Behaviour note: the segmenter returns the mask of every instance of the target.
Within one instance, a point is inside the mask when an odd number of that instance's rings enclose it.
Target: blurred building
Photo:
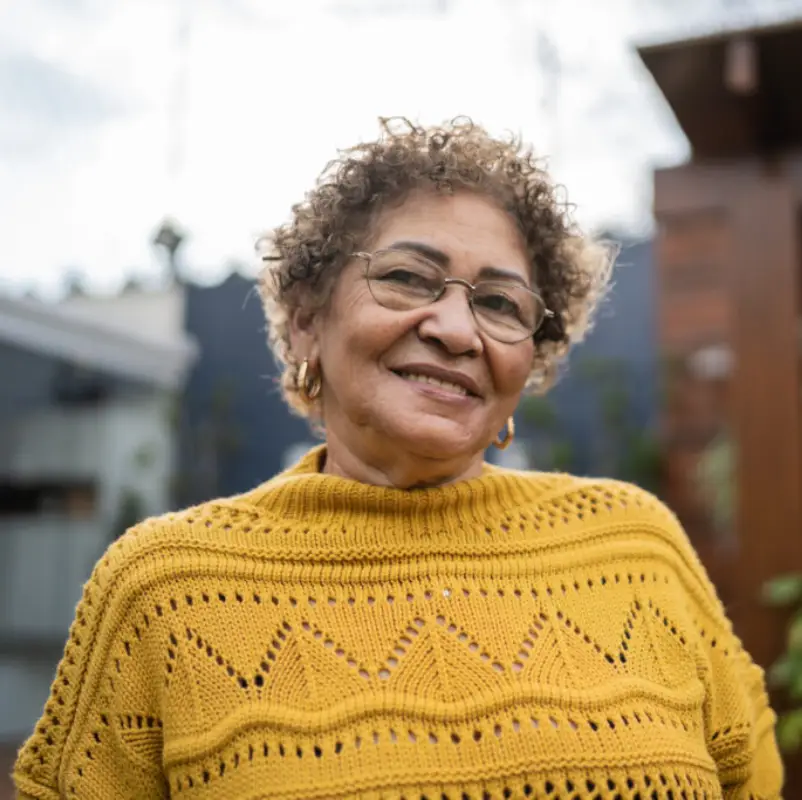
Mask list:
[[[100,553],[131,523],[147,515],[164,512],[172,503],[171,490],[176,461],[174,406],[196,349],[183,331],[161,327],[163,316],[120,295],[116,309],[111,301],[91,305],[88,300],[56,306],[33,301],[0,297],[0,593],[0,741],[18,741],[40,714],[83,585]],[[124,316],[130,324],[119,324]]]
[[[762,582],[785,569],[802,568],[802,276],[802,109],[798,95],[802,65],[802,20],[645,47],[640,52],[691,145],[691,162],[655,173],[655,211],[657,222],[658,329],[667,393],[663,422],[667,463],[665,493],[706,561],[740,631],[763,664],[770,660],[778,632],[757,600]]]
[[[584,475],[606,475],[634,481],[652,490],[657,488],[659,368],[656,315],[655,263],[652,243],[610,234],[602,238],[617,242],[621,247],[612,288],[601,305],[595,325],[587,339],[573,350],[556,384],[545,397],[525,399],[516,415],[518,430],[517,444],[501,453],[491,448],[487,454],[495,461],[513,466],[533,466],[539,469],[560,469]]]
[[[178,477],[178,498],[181,506],[246,491],[268,479],[293,462],[315,442],[305,421],[290,413],[280,394],[277,380],[278,371],[267,344],[266,323],[254,281],[233,270],[220,284],[209,286],[186,284],[185,289],[185,330],[198,345],[199,356],[190,373],[183,394],[180,409],[180,465]]]
[[[174,503],[183,506],[249,490],[280,471],[315,443],[305,422],[290,413],[282,400],[277,383],[278,370],[267,345],[265,319],[253,279],[233,268],[219,284],[204,285],[182,280],[178,275],[166,286],[154,290],[133,285],[119,294],[105,297],[74,293],[61,305],[85,319],[164,343],[189,338],[196,353],[173,409],[178,454],[173,479]]]
[[[779,24],[642,47],[640,53],[688,140],[692,155],[689,163],[655,172],[655,214],[657,221],[658,328],[661,359],[665,366],[666,402],[662,417],[666,455],[665,495],[683,523],[712,576],[740,638],[760,665],[770,666],[786,646],[787,616],[763,602],[763,588],[770,579],[802,569],[802,202],[802,105],[798,96],[802,69],[802,18]],[[786,796],[802,797],[802,760],[789,757]],[[777,695],[778,707],[789,698]]]

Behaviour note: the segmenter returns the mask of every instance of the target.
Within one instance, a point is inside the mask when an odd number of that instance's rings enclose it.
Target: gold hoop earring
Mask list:
[[[503,439],[497,437],[493,442],[494,446],[500,450],[504,450],[513,442],[515,435],[515,427],[513,417],[509,417],[506,424],[506,433]]]
[[[299,368],[296,384],[297,390],[303,402],[310,405],[319,395],[322,387],[322,382],[319,376],[309,376],[309,359],[304,359]]]

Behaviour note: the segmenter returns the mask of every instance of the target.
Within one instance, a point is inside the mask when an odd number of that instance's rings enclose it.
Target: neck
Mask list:
[[[435,487],[479,477],[483,468],[483,453],[449,459],[423,457],[407,453],[393,444],[386,444],[373,447],[348,447],[330,430],[326,442],[326,459],[322,472],[370,485],[406,489]]]

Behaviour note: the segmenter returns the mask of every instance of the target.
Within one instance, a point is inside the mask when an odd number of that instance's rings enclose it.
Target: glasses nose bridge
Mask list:
[[[465,279],[453,277],[446,277],[442,279],[442,287],[435,297],[435,302],[440,300],[445,295],[447,288],[451,285],[462,285],[467,291],[466,293],[469,307],[473,310],[473,298],[476,287],[471,283]]]

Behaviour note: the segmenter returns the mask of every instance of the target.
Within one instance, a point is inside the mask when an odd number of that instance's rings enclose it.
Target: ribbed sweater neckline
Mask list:
[[[325,445],[312,449],[294,466],[262,485],[246,496],[248,503],[265,509],[294,527],[301,523],[310,529],[341,527],[344,532],[369,526],[374,529],[371,540],[376,536],[376,522],[395,538],[402,528],[413,538],[426,537],[436,531],[440,534],[464,535],[467,527],[475,527],[479,521],[494,520],[532,503],[553,489],[575,480],[565,475],[516,471],[485,464],[479,477],[438,487],[407,490],[366,484],[321,472],[319,466],[325,454]]]

